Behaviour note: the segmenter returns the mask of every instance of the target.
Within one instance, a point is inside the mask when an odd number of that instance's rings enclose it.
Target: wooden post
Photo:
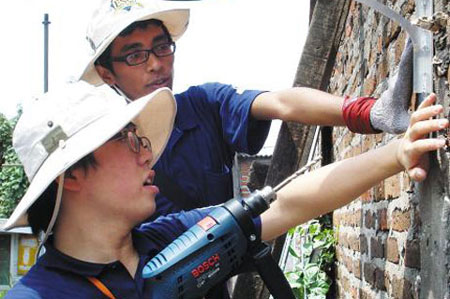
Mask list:
[[[325,90],[328,84],[334,64],[336,53],[348,13],[350,1],[346,0],[311,0],[311,3],[315,3],[308,35],[298,67],[294,82],[294,86],[308,87]],[[265,185],[275,186],[284,179],[306,163],[314,134],[315,127],[308,126],[295,123],[283,123],[278,137]],[[259,298],[269,298],[269,293],[255,273],[249,273],[239,277],[232,297],[238,299]],[[273,256],[279,259],[284,242],[284,235],[274,242]]]

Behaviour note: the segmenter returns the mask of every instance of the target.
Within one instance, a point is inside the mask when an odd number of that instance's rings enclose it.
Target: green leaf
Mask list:
[[[8,120],[4,115],[0,114],[0,147],[2,155],[2,166],[0,170],[0,217],[7,218],[11,214],[18,202],[24,194],[28,185],[27,179],[23,169],[20,165],[19,159],[12,146],[12,132],[15,125],[21,112],[19,110],[19,115],[12,120]]]
[[[294,256],[294,257],[299,259],[300,258],[299,254],[297,254],[296,250],[291,244],[288,248],[288,252],[293,256]]]
[[[330,216],[313,220],[300,226],[291,230],[293,239],[292,242],[296,247],[290,246],[288,249],[289,253],[294,260],[294,271],[290,272],[290,281],[296,296],[301,295],[300,299],[309,298],[325,298],[331,286],[331,281],[326,272],[333,264],[335,255],[334,248],[336,242],[337,232],[330,228],[332,224]],[[303,298],[303,292],[307,295]],[[294,250],[299,247],[301,250]]]

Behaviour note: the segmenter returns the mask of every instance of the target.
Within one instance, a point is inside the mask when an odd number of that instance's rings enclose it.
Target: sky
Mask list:
[[[243,88],[267,90],[277,90],[291,87],[308,30],[309,1],[301,0],[203,0],[201,1],[172,1],[171,5],[187,7],[191,9],[190,23],[186,32],[178,41],[175,56],[175,69],[174,92],[181,92],[190,86],[207,82],[218,82],[230,84]],[[89,19],[100,0],[13,0],[0,11],[0,27],[3,40],[0,55],[3,59],[0,74],[2,97],[0,101],[0,112],[11,118],[16,114],[18,104],[44,92],[43,56],[44,50],[44,27],[42,23],[45,12],[49,14],[49,75],[48,88],[62,84],[71,78],[75,78],[84,65],[88,51],[85,34]],[[279,122],[274,122],[266,148],[272,147],[278,131]]]

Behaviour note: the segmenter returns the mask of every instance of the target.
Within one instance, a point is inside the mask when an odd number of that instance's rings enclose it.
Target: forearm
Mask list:
[[[342,115],[342,108],[343,98],[322,91],[309,88],[298,87],[280,91],[263,93],[256,98],[252,106],[252,116],[258,119],[280,119],[284,121],[289,121],[307,124],[335,126],[344,126],[344,121]]]
[[[345,205],[353,200],[380,181],[397,173],[404,169],[397,160],[396,153],[399,141],[394,141],[386,146],[324,167],[299,177],[282,189],[277,194],[278,198],[267,212],[262,215],[262,236],[264,240],[269,240],[285,232],[290,228]]]

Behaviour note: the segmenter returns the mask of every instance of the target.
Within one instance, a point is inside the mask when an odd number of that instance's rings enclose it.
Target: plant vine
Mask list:
[[[294,258],[295,264],[293,271],[286,272],[286,276],[297,299],[325,299],[329,294],[332,283],[330,276],[334,262],[336,238],[328,216],[326,216],[320,221],[316,219],[304,224],[291,229],[288,233],[292,238],[298,242],[289,245],[289,254]]]

